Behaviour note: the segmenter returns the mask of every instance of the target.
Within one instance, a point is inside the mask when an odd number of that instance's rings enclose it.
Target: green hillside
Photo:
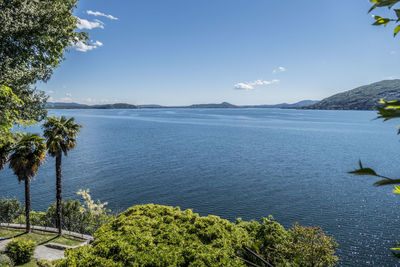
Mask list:
[[[377,106],[380,99],[391,100],[400,100],[400,79],[395,80],[386,80],[363,86],[341,93],[332,96],[324,99],[317,103],[304,108],[306,109],[312,109],[335,110],[375,110]]]

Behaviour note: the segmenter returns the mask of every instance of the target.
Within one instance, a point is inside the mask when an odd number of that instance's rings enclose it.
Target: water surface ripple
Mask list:
[[[323,111],[260,109],[150,109],[146,110],[52,110],[54,115],[74,116],[83,127],[77,148],[63,161],[64,198],[77,198],[75,192],[82,188],[90,188],[94,198],[109,202],[109,207],[115,210],[122,210],[136,204],[154,203],[191,208],[202,215],[214,214],[230,220],[240,217],[247,220],[272,215],[287,228],[295,221],[303,225],[320,225],[340,243],[338,251],[343,266],[396,266],[399,262],[392,257],[389,248],[394,246],[400,239],[398,232],[400,196],[392,194],[392,187],[377,188],[372,186],[375,179],[370,177],[354,177],[345,173],[357,167],[357,162],[361,158],[364,164],[383,171],[383,175],[397,175],[400,170],[398,154],[399,138],[396,134],[396,122],[383,123],[377,120],[375,112],[355,111]],[[43,210],[55,200],[55,179],[54,160],[49,158],[32,184],[32,208],[38,210]],[[23,198],[23,185],[18,183],[11,170],[0,171],[0,196]]]

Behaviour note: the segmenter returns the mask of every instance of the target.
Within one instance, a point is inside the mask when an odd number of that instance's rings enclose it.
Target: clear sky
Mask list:
[[[294,102],[306,99],[318,100],[336,93],[381,80],[400,77],[400,37],[393,38],[391,26],[387,28],[371,26],[373,20],[367,12],[371,4],[366,0],[288,0],[284,1],[257,0],[81,0],[74,14],[81,19],[79,27],[90,33],[91,45],[79,44],[66,55],[66,60],[55,71],[50,81],[45,84],[40,83],[36,87],[48,92],[51,97],[50,101],[60,101],[84,103],[107,103],[122,102],[137,104],[183,105],[197,103],[215,103],[225,101],[235,104],[271,104],[285,102]],[[377,9],[374,13],[378,15],[386,11]]]

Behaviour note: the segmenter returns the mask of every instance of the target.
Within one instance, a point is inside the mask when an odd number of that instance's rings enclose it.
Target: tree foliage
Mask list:
[[[10,157],[10,165],[9,167],[13,170],[19,181],[29,180],[33,179],[36,175],[38,171],[39,166],[43,164],[45,160],[46,154],[46,146],[44,142],[44,138],[42,138],[37,134],[24,134],[18,142],[14,148]]]
[[[234,256],[249,240],[246,231],[237,227],[232,223],[215,216],[202,217],[190,210],[182,211],[178,208],[150,204],[148,205],[134,206],[118,216],[118,218],[103,226],[95,234],[95,240],[91,247],[85,247],[67,251],[63,266],[245,266],[243,262]]]
[[[15,222],[22,214],[23,216],[23,208],[20,201],[19,200],[15,198],[11,199],[2,198],[0,201],[0,222]]]
[[[394,34],[395,37],[400,31],[400,9],[396,8],[395,9],[396,4],[400,3],[400,0],[371,0],[369,1],[373,3],[373,5],[369,11],[370,12],[374,10],[379,7],[386,7],[390,9],[393,9],[394,13],[394,17],[389,17],[391,18],[378,16],[377,15],[373,15],[375,21],[372,25],[381,26],[385,26],[385,27],[391,23],[395,23]]]
[[[62,215],[63,229],[66,230],[79,233],[92,235],[100,226],[110,221],[115,215],[109,210],[104,207],[108,204],[105,202],[103,203],[99,201],[94,202],[91,197],[88,190],[80,190],[76,193],[82,196],[83,200],[83,204],[79,199],[62,201]],[[15,199],[0,199],[0,222],[22,224],[26,223],[23,207],[20,201],[14,198]],[[30,214],[32,225],[50,227],[56,227],[56,202],[45,211],[31,211]]]
[[[101,227],[94,235],[95,239],[92,245],[71,250],[67,250],[65,260],[61,261],[60,266],[247,266],[246,262],[262,266],[332,266],[338,259],[334,254],[334,250],[337,245],[332,238],[325,236],[319,228],[295,226],[288,230],[271,218],[263,218],[261,223],[256,221],[244,222],[239,218],[236,224],[212,215],[202,217],[190,210],[183,211],[178,208],[149,204],[135,206],[122,213],[115,219]]]
[[[262,218],[261,222],[256,221],[244,222],[240,219],[236,222],[238,226],[246,229],[251,239],[250,248],[273,266],[299,266],[306,267],[311,266],[334,266],[339,259],[335,254],[335,249],[338,245],[333,238],[325,235],[320,227],[305,227],[294,224],[292,228],[287,230],[270,216],[269,218]],[[263,262],[256,258],[252,255],[247,253],[243,255],[245,259],[258,265],[263,267]]]
[[[22,0],[0,0],[0,131],[0,150],[4,145],[8,145],[12,137],[10,130],[13,125],[23,125],[27,122],[32,123],[44,119],[47,114],[45,107],[46,95],[42,92],[29,87],[39,81],[47,82],[53,71],[64,59],[64,53],[68,47],[80,41],[85,41],[89,36],[85,33],[77,31],[77,18],[73,15],[73,11],[76,7],[78,0],[42,0],[38,1]]]
[[[33,84],[38,81],[47,81],[50,77],[54,68],[58,66],[64,59],[64,53],[65,49],[80,40],[85,40],[88,35],[77,31],[77,25],[78,19],[73,15],[73,11],[76,7],[78,0],[43,0],[39,1],[21,0],[0,0],[0,43],[0,83],[7,85],[14,89],[26,85]]]
[[[43,134],[46,139],[47,148],[50,156],[55,157],[61,154],[67,155],[69,150],[71,150],[75,148],[77,140],[77,135],[80,130],[83,126],[76,124],[73,117],[68,119],[64,115],[59,118],[53,117],[48,117],[42,127],[44,130],[44,134]]]

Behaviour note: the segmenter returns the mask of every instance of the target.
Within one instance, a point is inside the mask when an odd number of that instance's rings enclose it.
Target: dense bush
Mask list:
[[[63,201],[63,229],[69,230],[81,233],[90,234],[103,225],[95,234],[95,241],[92,247],[84,247],[66,252],[67,259],[63,260],[59,265],[64,266],[123,266],[127,265],[152,266],[178,266],[193,265],[208,266],[243,265],[245,260],[263,266],[263,260],[275,266],[333,266],[339,259],[334,255],[337,244],[333,238],[326,236],[319,227],[303,227],[296,224],[288,231],[271,217],[256,221],[243,222],[240,218],[234,224],[215,216],[201,217],[189,210],[183,211],[177,208],[155,205],[136,206],[129,209],[113,220],[110,212],[103,208],[107,203],[94,202],[91,198],[88,191],[79,191],[85,200],[83,205],[77,200]],[[54,203],[46,212],[31,212],[31,218],[34,225],[55,227],[55,217],[56,208]],[[8,218],[17,218],[20,224],[20,206],[19,200],[1,200],[3,210],[7,210]]]
[[[62,201],[62,229],[85,234],[92,234],[103,224],[109,220],[111,216],[105,213],[97,214],[93,214],[86,208],[82,206],[79,200],[70,200],[66,201]],[[56,205],[55,203],[47,209],[43,217],[39,215],[40,219],[45,226],[56,227]]]
[[[190,210],[182,211],[178,208],[150,204],[131,207],[117,218],[101,227],[95,234],[95,240],[91,247],[83,247],[66,252],[66,259],[62,261],[62,266],[245,266],[241,260],[235,257],[250,240],[246,231],[232,223],[215,216],[201,217]]]
[[[4,254],[0,254],[0,267],[7,267],[14,266],[14,265],[12,261],[8,256]]]
[[[335,255],[335,248],[338,246],[332,237],[326,236],[319,227],[305,227],[294,224],[293,228],[287,230],[270,216],[269,218],[262,218],[261,223],[256,221],[244,222],[238,219],[237,223],[238,227],[246,229],[252,241],[250,247],[254,251],[270,263],[276,266],[282,265],[299,266],[332,266],[339,260]],[[262,265],[259,259],[248,253],[243,257],[250,261]]]
[[[24,209],[19,200],[15,198],[13,199],[6,199],[4,198],[0,200],[0,222],[5,222],[10,223],[16,221],[20,216],[24,214]]]
[[[56,266],[55,262],[51,262],[46,260],[40,259],[41,260],[37,260],[37,266],[40,267],[54,267]]]
[[[36,243],[34,241],[22,239],[15,239],[8,243],[6,249],[6,254],[12,259],[15,264],[23,264],[29,262],[33,254],[36,247]]]
[[[109,221],[112,217],[111,212],[103,207],[108,203],[103,203],[99,202],[95,203],[91,198],[88,190],[84,191],[80,190],[78,193],[83,196],[84,201],[83,205],[79,200],[74,200],[62,201],[62,224],[63,229],[84,234],[92,234],[103,224]],[[7,222],[24,224],[25,222],[24,210],[19,200],[15,199],[2,199],[0,202],[0,222]],[[31,224],[37,226],[56,227],[56,204],[51,205],[45,212],[41,211],[38,212],[34,211],[30,211],[31,220]]]
[[[132,207],[109,223],[101,227],[95,234],[95,240],[92,247],[88,246],[66,251],[66,259],[61,261],[61,266],[244,266],[244,259],[260,266],[264,266],[262,259],[275,266],[332,266],[339,260],[334,254],[334,250],[337,245],[332,238],[325,235],[320,228],[312,227],[301,227],[296,224],[288,231],[271,217],[262,219],[261,222],[256,221],[244,222],[240,219],[234,224],[215,216],[201,217],[190,210],[182,211],[178,208],[150,204]]]
[[[288,261],[287,257],[288,253],[287,251],[288,247],[289,235],[285,228],[277,222],[271,217],[267,218],[262,218],[261,223],[257,221],[253,220],[249,222],[244,222],[239,218],[236,223],[238,227],[245,229],[248,233],[251,239],[250,248],[264,259],[273,264],[283,263]],[[249,254],[245,254],[244,257],[248,260],[252,262],[260,263],[260,261],[256,258]]]

